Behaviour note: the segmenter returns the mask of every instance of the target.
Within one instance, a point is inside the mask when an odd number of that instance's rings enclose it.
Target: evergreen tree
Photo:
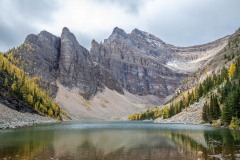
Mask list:
[[[220,118],[221,114],[220,107],[219,106],[217,97],[214,95],[213,95],[211,100],[212,102],[211,103],[213,112],[212,119],[215,120]]]
[[[208,117],[210,121],[213,120],[214,111],[213,108],[213,97],[211,94],[210,99],[210,103],[208,109],[209,110],[208,113],[209,111]]]
[[[188,97],[187,95],[188,99],[187,97],[188,101],[188,104],[186,106],[190,105],[191,103],[192,105],[193,99],[192,100],[193,97],[191,92],[190,94],[188,90]]]
[[[207,102],[205,102],[203,107],[202,118],[204,122],[205,122],[209,121],[208,116],[208,107]]]
[[[177,113],[181,112],[184,107],[184,104],[182,99],[181,101],[180,99],[179,106]]]
[[[203,87],[202,83],[200,83],[198,89],[198,94],[199,98],[202,97],[203,93]]]
[[[235,117],[234,110],[234,105],[235,105],[234,101],[234,97],[233,93],[230,93],[227,98],[227,100],[225,104],[225,106],[223,110],[222,119],[223,123],[228,124],[230,124],[232,117]]]
[[[174,113],[174,108],[173,103],[170,103],[169,115],[172,116],[176,113]]]

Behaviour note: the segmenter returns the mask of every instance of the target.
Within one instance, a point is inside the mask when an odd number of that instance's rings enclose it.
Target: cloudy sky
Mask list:
[[[98,41],[102,41],[110,35],[114,27],[117,26],[123,29],[127,32],[131,32],[135,28],[149,32],[157,36],[165,42],[179,46],[186,46],[205,43],[222,37],[226,35],[231,34],[240,27],[240,0],[0,0],[0,51],[5,51],[22,43],[27,35],[31,33],[37,34],[42,30],[46,30],[60,37],[62,28],[66,26],[75,34],[79,42],[89,50],[92,38]]]

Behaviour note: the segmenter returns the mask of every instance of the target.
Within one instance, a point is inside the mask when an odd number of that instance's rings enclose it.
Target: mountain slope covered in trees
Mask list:
[[[164,107],[158,108],[154,108],[145,112],[138,114],[129,115],[129,119],[134,120],[153,119],[160,118],[164,119],[169,118],[179,113],[193,104],[197,103],[200,98],[204,98],[205,102],[202,108],[202,117],[203,123],[207,122],[211,122],[215,120],[221,119],[221,124],[229,125],[234,127],[239,126],[240,122],[238,119],[240,115],[240,69],[240,30],[237,30],[229,39],[228,45],[218,54],[214,58],[209,64],[209,66],[206,66],[201,70],[197,72],[203,72],[203,69],[208,70],[205,68],[209,67],[211,71],[216,71],[211,73],[205,71],[204,75],[200,75],[203,77],[205,76],[205,79],[191,87],[187,86],[186,90],[179,90],[173,99],[168,102]],[[210,65],[214,63],[220,63],[215,68]],[[215,60],[219,60],[218,62],[214,62]],[[199,73],[195,73],[192,75],[196,75]],[[220,60],[219,57],[223,57]],[[195,81],[198,81],[197,77]]]
[[[14,65],[4,56],[7,56],[0,53],[0,81],[3,83],[0,83],[0,102],[1,102],[16,110],[24,112],[28,112],[39,113],[39,114],[55,118],[60,120],[61,118],[61,111],[59,105],[54,102],[51,98],[38,84],[40,83],[40,79],[38,77],[30,78],[27,74],[26,75],[22,69],[20,69]]]

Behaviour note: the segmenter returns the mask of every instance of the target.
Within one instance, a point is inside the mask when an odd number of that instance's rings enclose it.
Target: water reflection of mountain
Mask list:
[[[197,150],[193,153],[191,149],[183,151],[179,148],[182,148],[175,144],[178,138],[179,142],[181,137],[177,138],[177,134],[173,133],[170,131],[165,131],[153,130],[149,131],[135,130],[122,131],[116,130],[112,130],[110,131],[104,131],[92,132],[85,131],[79,137],[79,133],[72,133],[72,135],[57,141],[54,142],[55,150],[59,151],[58,155],[61,155],[61,157],[65,157],[67,155],[75,159],[154,159],[152,160],[158,159],[162,160],[170,159],[174,160],[198,158]],[[187,137],[184,141],[188,143],[188,141],[194,141]],[[71,146],[64,146],[64,144],[68,143],[70,142]],[[78,153],[73,155],[71,151],[74,151],[74,153]],[[65,149],[65,153],[61,152]]]
[[[143,159],[156,160],[178,160],[197,159],[201,157],[204,159],[208,159],[210,155],[222,154],[231,156],[230,159],[234,159],[234,154],[240,153],[236,145],[240,144],[240,136],[239,132],[222,129],[200,129],[196,130],[186,129],[173,129],[168,129],[89,129],[80,130],[78,129],[71,130],[67,129],[53,129],[45,130],[31,128],[24,130],[19,129],[6,132],[4,134],[0,133],[0,160],[6,157],[10,157],[20,159],[56,159],[97,160],[95,159],[114,160],[136,159],[139,160]]]
[[[84,131],[80,133],[79,132],[68,135],[64,138],[55,142],[54,144],[55,148],[63,158],[67,154],[74,159],[127,159],[157,159],[168,158],[169,151],[175,154],[169,156],[173,159],[180,156],[177,149],[173,143],[164,137],[152,134],[152,131],[134,130],[101,130],[96,132],[90,131]],[[64,146],[64,144],[68,143],[70,142],[71,146]],[[73,152],[79,154],[68,154]],[[61,153],[64,149],[66,153]]]

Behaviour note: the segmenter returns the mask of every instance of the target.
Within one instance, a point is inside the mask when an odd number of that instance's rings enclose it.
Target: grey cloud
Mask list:
[[[57,4],[52,0],[34,0],[36,1],[30,0],[12,0],[12,5],[14,5],[16,10],[24,17],[32,19],[43,20],[51,20],[51,16],[48,14],[51,12],[55,9],[57,9]]]
[[[3,23],[1,23],[0,26],[0,51],[7,51],[9,49],[21,44],[24,40],[26,36],[30,33],[35,33],[36,31],[35,29],[29,26],[28,26],[24,23],[16,23],[16,26],[10,26],[6,25]]]
[[[148,2],[147,0],[99,0],[101,1],[97,0],[91,0],[93,1],[100,4],[104,3],[107,4],[112,5],[116,5],[123,8],[126,12],[134,14],[138,14],[139,12],[139,11],[144,4]]]
[[[163,8],[160,2],[158,7],[160,12],[150,16],[141,17],[144,12],[144,5],[161,1],[148,0],[87,0],[87,2],[95,3],[100,6],[102,5],[107,9],[112,5],[116,6],[125,11],[126,17],[127,17],[131,14],[134,18],[139,19],[135,27],[127,18],[124,22],[120,22],[115,26],[131,26],[134,28],[123,28],[127,31],[137,28],[154,34],[168,43],[181,46],[185,46],[204,43],[208,42],[232,33],[240,27],[240,0],[193,0],[195,1],[185,0],[180,1],[176,0],[168,0],[171,2],[176,2],[167,8]],[[0,17],[0,50],[6,50],[22,43],[27,35],[31,33],[37,33],[39,32],[33,24],[46,24],[46,26],[52,22],[52,19],[51,15],[62,6],[64,10],[64,5],[59,7],[59,1],[55,0],[0,0],[0,8],[1,12]],[[108,37],[111,31],[104,31],[104,33],[99,33],[98,28],[96,32],[88,33],[81,33],[81,26],[73,26],[75,27],[79,27],[79,30],[73,31],[79,42],[81,44],[89,49],[92,39],[96,39],[98,41],[102,41],[103,39]],[[167,2],[163,0],[162,2]],[[126,23],[126,25],[121,23]]]
[[[74,31],[71,32],[73,32],[77,39],[77,40],[79,43],[81,45],[89,50],[90,50],[91,46],[91,43],[93,39],[100,43],[101,41],[102,43],[104,39],[108,37],[107,33],[98,33],[92,34],[76,31],[72,30]]]
[[[215,0],[205,1],[199,0],[195,0],[187,3],[177,10],[173,10],[172,13],[167,13],[159,16],[157,21],[153,22],[152,20],[146,23],[150,25],[146,29],[152,32],[157,35],[164,40],[175,45],[186,46],[197,44],[200,44],[215,40],[217,39],[233,33],[234,31],[240,27],[240,10],[239,8],[240,4],[240,0],[231,0],[223,1]]]
[[[31,33],[33,33],[40,32],[35,29],[32,24],[36,22],[40,22],[46,23],[46,22],[51,20],[51,12],[53,11],[54,7],[52,1],[48,0],[35,1],[29,0],[0,0],[0,8],[1,12],[0,19],[0,45],[1,51],[5,51],[13,47],[22,43],[27,35]]]

